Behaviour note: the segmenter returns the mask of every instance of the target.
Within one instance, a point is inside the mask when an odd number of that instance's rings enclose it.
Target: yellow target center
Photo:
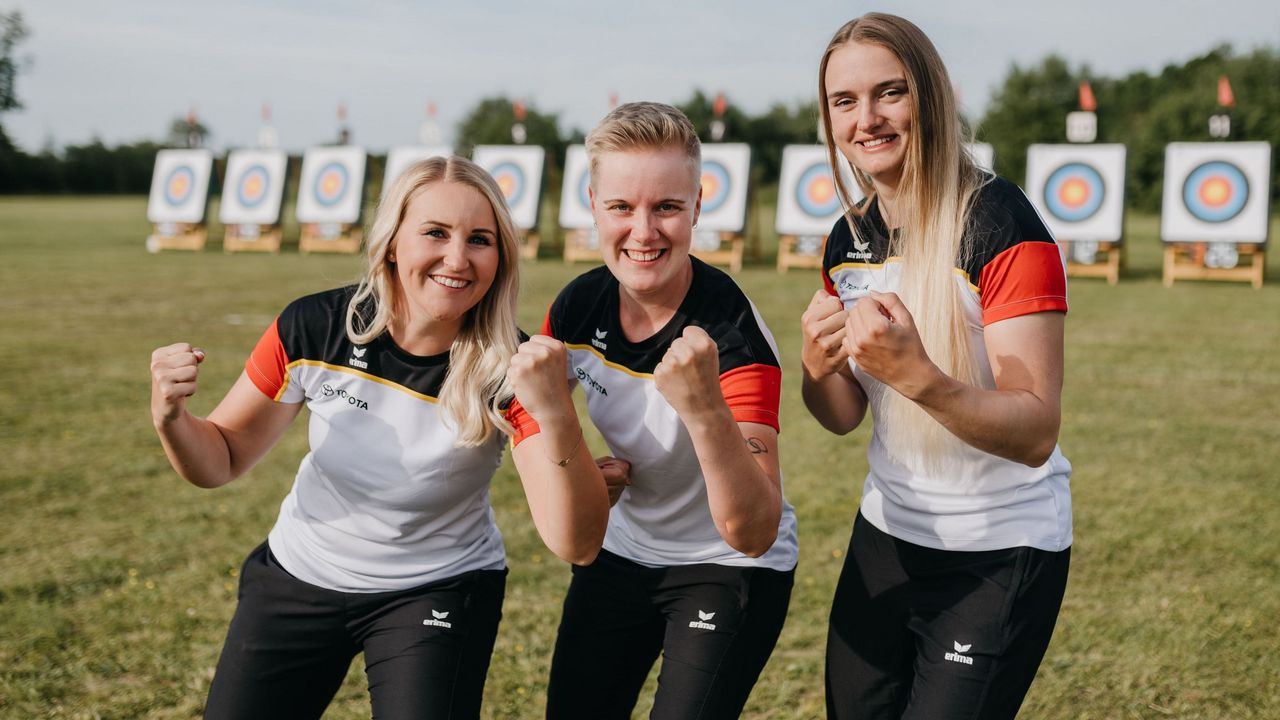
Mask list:
[[[1226,179],[1219,176],[1213,176],[1206,180],[1201,186],[1199,194],[1202,201],[1208,206],[1217,207],[1224,205],[1230,200],[1232,193],[1231,185]]]
[[[1060,198],[1063,203],[1069,207],[1078,207],[1082,205],[1087,201],[1089,194],[1089,188],[1087,183],[1083,180],[1076,178],[1065,181],[1060,190]]]
[[[188,187],[188,178],[184,175],[177,175],[171,182],[170,189],[172,195],[179,196],[185,193]]]
[[[516,184],[514,179],[511,175],[504,174],[497,178],[496,181],[503,194],[505,199],[510,199],[515,190]]]
[[[323,178],[321,186],[322,190],[325,195],[333,195],[337,193],[340,188],[341,181],[335,173],[330,173]]]
[[[702,191],[702,198],[705,199],[711,197],[715,197],[718,193],[719,187],[719,183],[716,177],[710,174],[704,174],[701,179]]]
[[[245,192],[249,195],[257,195],[261,190],[262,186],[262,182],[260,178],[256,176],[252,176],[245,182]]]
[[[810,183],[809,192],[810,198],[814,201],[820,204],[824,204],[830,201],[834,197],[835,193],[834,185],[831,179],[827,177],[819,177]]]

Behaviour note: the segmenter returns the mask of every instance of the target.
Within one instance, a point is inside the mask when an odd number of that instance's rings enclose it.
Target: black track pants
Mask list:
[[[663,658],[651,717],[666,720],[737,718],[773,649],[785,619],[795,572],[707,564],[649,569],[603,550],[591,566],[574,568],[557,639],[549,683],[547,717],[552,720],[628,720],[642,686],[660,652]]]
[[[485,679],[501,615],[506,570],[475,571],[413,589],[380,593],[346,593],[320,588],[297,579],[280,567],[264,543],[251,553],[242,568],[238,603],[210,690],[204,717],[212,719],[244,719],[319,718],[344,680],[353,656],[364,652],[374,718],[478,718]]]

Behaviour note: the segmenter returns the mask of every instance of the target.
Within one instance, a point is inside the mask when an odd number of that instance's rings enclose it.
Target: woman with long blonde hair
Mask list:
[[[195,417],[185,406],[195,389],[204,352],[184,342],[157,349],[151,358],[153,422],[174,470],[197,487],[218,488],[248,471],[278,441],[304,404],[309,408],[310,447],[267,540],[250,553],[241,571],[239,601],[209,692],[206,718],[319,718],[343,681],[353,656],[364,653],[374,717],[476,718],[503,604],[506,570],[504,547],[489,502],[489,486],[510,427],[498,409],[512,397],[504,375],[519,341],[514,309],[518,286],[516,234],[499,188],[483,170],[465,159],[435,157],[412,165],[398,178],[380,205],[369,237],[366,270],[359,284],[311,295],[292,302],[264,333],[232,388],[207,418]]]
[[[844,435],[859,425],[870,407],[875,421],[868,456],[870,468],[830,617],[826,684],[830,718],[1014,718],[1051,638],[1066,584],[1071,540],[1070,465],[1058,448],[1066,302],[1065,273],[1054,239],[1022,192],[1013,184],[978,170],[966,150],[954,92],[939,54],[920,28],[900,17],[872,12],[841,27],[821,57],[818,99],[833,168],[846,159],[866,200],[856,205],[839,172],[833,173],[847,210],[827,240],[821,289],[803,314],[803,397],[809,410],[827,430]]]

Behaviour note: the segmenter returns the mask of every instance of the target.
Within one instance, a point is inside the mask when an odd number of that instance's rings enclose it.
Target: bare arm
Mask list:
[[[1046,462],[1057,443],[1060,425],[1065,315],[1059,312],[1042,312],[996,322],[985,328],[985,342],[995,381],[995,390],[974,387],[946,375],[926,356],[909,313],[895,294],[885,293],[858,302],[849,318],[850,337],[856,337],[850,351],[860,367],[912,400],[961,440],[980,450],[1034,467]]]
[[[511,362],[508,373],[518,402],[540,427],[540,432],[526,438],[512,450],[512,456],[524,487],[534,524],[547,547],[560,558],[578,565],[590,564],[599,552],[607,526],[610,498],[605,479],[585,443],[565,378],[567,354],[563,344],[547,336],[536,336],[521,345]]]
[[[802,362],[803,366],[802,397],[809,412],[826,429],[835,434],[844,435],[856,428],[864,419],[867,406],[867,398],[861,386],[853,376],[848,364],[849,357],[843,347],[847,314],[840,300],[819,289],[802,317]]]
[[[197,487],[212,488],[222,486],[243,474],[259,461],[279,439],[300,410],[301,404],[276,403],[258,390],[243,372],[208,418],[195,417],[186,408],[186,398],[196,392],[198,365],[205,355],[184,342],[156,350],[152,358],[152,408],[153,422],[170,463],[179,475]]]
[[[718,372],[718,352],[714,341],[700,328],[690,326],[674,341],[654,373],[658,389],[676,410],[690,435],[704,476],[712,517],[721,536],[731,547],[751,557],[763,555],[774,544],[781,515],[782,496],[777,448],[777,433],[771,426],[735,421],[720,388]]]

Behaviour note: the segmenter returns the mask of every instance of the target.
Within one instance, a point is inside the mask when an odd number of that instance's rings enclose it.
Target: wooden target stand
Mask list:
[[[1167,243],[1164,252],[1163,275],[1163,287],[1171,287],[1175,280],[1214,280],[1250,283],[1256,289],[1260,289],[1264,283],[1265,271],[1265,245],[1249,243],[1223,243],[1233,246],[1238,255],[1237,265],[1231,268],[1211,267],[1205,265],[1205,258],[1211,244],[1207,242],[1191,243]]]
[[[746,247],[745,237],[739,233],[724,231],[716,233],[719,240],[718,249],[699,249],[700,239],[696,234],[691,249],[691,254],[710,264],[716,265],[727,266],[731,273],[737,273],[741,270]],[[712,231],[702,234],[704,240]]]
[[[790,268],[813,269],[821,270],[825,248],[826,236],[812,236],[780,235],[777,258],[777,269],[779,273],[784,273]]]
[[[1075,260],[1073,255],[1071,245],[1076,241],[1060,241],[1063,246],[1063,253],[1066,264],[1066,272],[1068,277],[1096,277],[1105,278],[1108,284],[1113,286],[1118,284],[1121,272],[1125,264],[1123,244],[1119,242],[1097,241],[1097,252],[1094,263],[1082,263]]]
[[[520,259],[531,260],[537,260],[540,243],[540,235],[536,232],[526,232],[518,238],[519,253]]]
[[[205,247],[208,237],[208,227],[203,224],[181,223],[155,223],[152,227],[152,232],[146,240],[146,247],[153,252],[158,252],[162,250],[178,250],[201,251]]]
[[[263,252],[280,253],[283,238],[283,229],[281,225],[237,224],[231,224],[226,226],[223,245],[224,252]]]
[[[304,254],[313,252],[354,254],[359,252],[363,238],[362,228],[359,224],[337,223],[303,223],[300,230],[299,251]]]
[[[564,242],[563,253],[564,263],[569,264],[577,262],[602,262],[598,239],[593,230],[585,229],[575,229],[566,231]]]

